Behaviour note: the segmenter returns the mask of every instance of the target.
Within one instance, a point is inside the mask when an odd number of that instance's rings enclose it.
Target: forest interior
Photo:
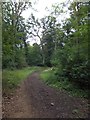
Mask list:
[[[57,1],[49,7],[48,6],[45,8],[46,14],[42,17],[37,17],[38,11],[35,7],[41,0],[31,0],[22,2],[18,0],[18,1],[11,0],[10,2],[0,2],[1,9],[0,13],[2,21],[2,28],[0,28],[2,32],[2,117],[5,118],[89,118],[89,99],[88,101],[89,92],[88,88],[89,84],[89,60],[88,56],[89,52],[89,42],[90,24],[89,19],[90,21],[90,1],[84,2],[75,2],[75,0],[62,0],[62,2]],[[27,19],[23,14],[26,10],[27,11],[25,14],[30,16]]]

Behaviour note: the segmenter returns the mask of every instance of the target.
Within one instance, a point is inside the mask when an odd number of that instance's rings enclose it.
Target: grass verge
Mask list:
[[[28,75],[32,73],[37,70],[40,70],[40,67],[26,67],[28,68],[24,68],[20,70],[13,70],[13,71],[5,69],[4,71],[3,69],[2,75],[2,79],[3,93],[8,93],[16,88],[17,88],[17,87],[21,82],[22,81],[26,79]]]
[[[62,89],[68,91],[69,94],[73,96],[76,96],[84,98],[88,98],[88,90],[83,90],[81,89],[77,86],[72,83],[66,79],[62,81],[63,80],[57,80],[57,78],[54,73],[53,69],[51,70],[52,69],[48,69],[43,71],[42,70],[40,77],[41,75],[41,78],[46,84],[50,86],[58,89]]]

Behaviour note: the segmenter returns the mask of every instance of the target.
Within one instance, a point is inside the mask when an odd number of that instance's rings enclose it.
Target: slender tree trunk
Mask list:
[[[24,41],[25,53],[26,62],[28,65],[28,48],[27,44],[25,40],[22,41]]]
[[[45,60],[44,49],[43,44],[41,38],[40,39],[41,46],[42,52],[41,51],[42,55],[42,62],[44,66],[45,64]]]
[[[79,62],[80,51],[79,48],[79,38],[80,40],[79,34],[76,39],[78,40],[76,40],[77,48],[77,58],[78,62],[77,60],[78,64]],[[81,25],[78,23],[80,22],[79,19],[79,4],[81,4],[77,2],[76,6],[77,8],[77,26]],[[79,32],[79,28],[78,26],[77,32]]]

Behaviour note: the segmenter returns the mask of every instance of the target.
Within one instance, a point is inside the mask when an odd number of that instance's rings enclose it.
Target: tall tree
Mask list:
[[[20,50],[21,50],[21,45],[22,47],[25,42],[26,33],[24,29],[25,27],[23,16],[22,18],[21,13],[26,9],[31,6],[31,3],[23,2],[16,2],[10,1],[12,2],[2,2],[2,24],[3,28],[2,31],[3,51],[3,67],[18,67],[19,63],[18,65],[17,55],[17,51],[20,51],[21,55],[22,54]],[[25,61],[23,58],[24,62],[25,64]],[[23,29],[24,31],[21,30]]]

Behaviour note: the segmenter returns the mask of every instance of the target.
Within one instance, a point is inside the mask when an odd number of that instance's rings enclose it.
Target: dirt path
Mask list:
[[[10,118],[87,118],[88,116],[88,101],[85,99],[78,98],[76,97],[69,96],[68,93],[67,93],[63,91],[57,90],[46,85],[39,79],[39,73],[37,72],[35,72],[24,81],[16,91],[14,94],[14,96],[7,99],[4,99],[4,113],[3,117]]]

